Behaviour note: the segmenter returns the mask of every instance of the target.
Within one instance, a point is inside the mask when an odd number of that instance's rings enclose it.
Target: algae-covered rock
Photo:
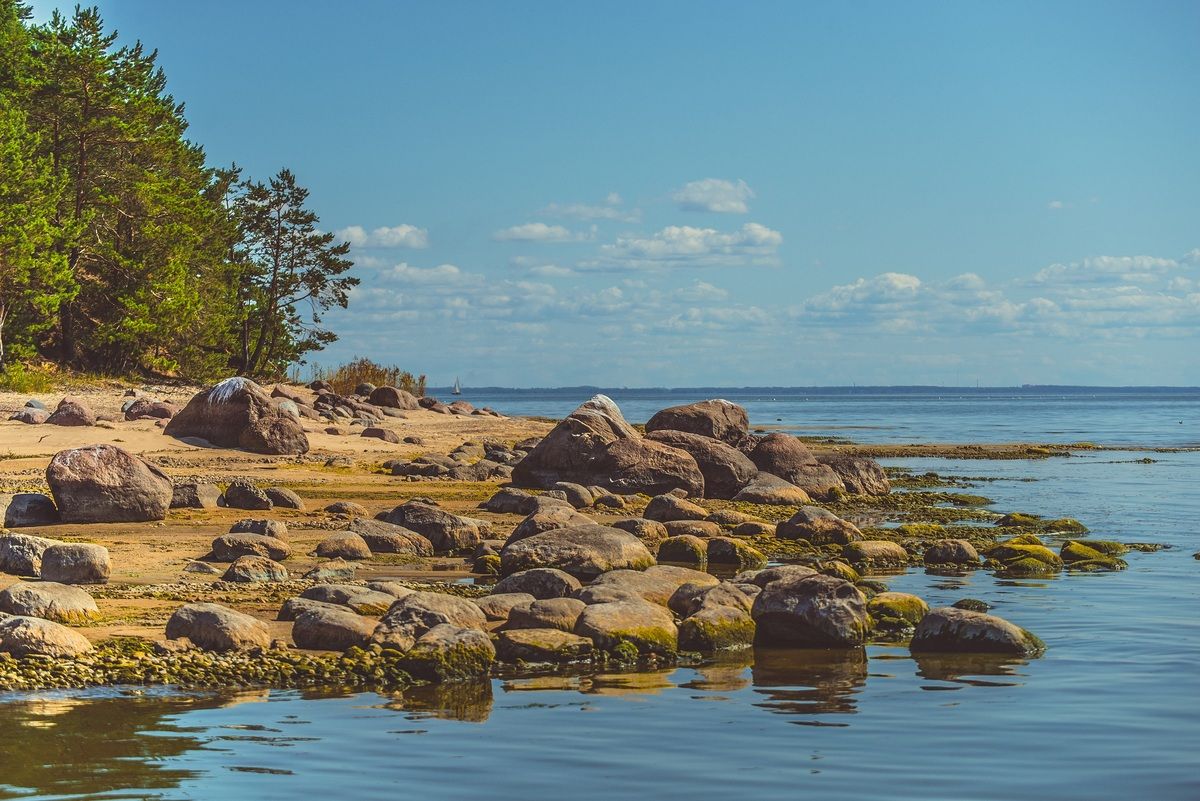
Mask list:
[[[91,595],[78,587],[47,581],[37,582],[18,582],[0,591],[0,611],[12,615],[36,617],[66,624],[79,624],[98,619],[101,613]]]
[[[662,562],[690,565],[705,565],[707,560],[707,546],[704,540],[693,535],[682,535],[669,537],[660,544],[657,557]]]
[[[876,594],[867,602],[867,610],[876,621],[887,620],[897,620],[913,626],[917,625],[929,611],[928,604],[918,596],[905,593],[888,591]]]
[[[678,640],[680,649],[707,652],[750,647],[754,643],[756,626],[749,612],[741,608],[720,604],[704,605],[696,612],[681,622],[678,628]]]
[[[487,675],[496,657],[496,650],[489,637],[483,632],[474,628],[461,628],[449,623],[441,623],[424,632],[403,658],[402,667],[417,678],[440,681],[462,680]]]
[[[1059,572],[1064,564],[1062,558],[1046,547],[1035,537],[1029,535],[1025,537],[1016,537],[999,544],[987,551],[988,558],[999,564],[1001,572],[1007,575],[1045,575]]]
[[[1044,643],[1031,633],[1000,617],[952,607],[944,607],[931,611],[923,617],[916,629],[910,645],[912,651],[1003,653],[1028,655],[1039,653],[1044,649]]]
[[[844,546],[842,553],[845,558],[853,564],[863,564],[876,567],[888,566],[892,567],[907,565],[909,557],[907,551],[900,544],[887,540],[863,540],[850,543]]]
[[[611,651],[623,643],[631,643],[640,653],[671,654],[677,650],[677,628],[670,613],[665,607],[645,601],[631,599],[587,606],[578,617],[574,633],[592,640],[596,647]]]
[[[1109,554],[1123,552],[1128,549],[1119,543],[1112,543],[1104,541],[1077,541],[1069,540],[1064,542],[1060,550],[1060,556],[1069,570],[1076,571],[1091,572],[1121,570],[1127,567],[1127,562]]]
[[[800,574],[768,582],[755,599],[752,609],[752,616],[757,626],[756,643],[768,645],[834,646],[856,646],[862,644],[869,626],[865,598],[855,586],[843,580],[818,574],[806,575]]]
[[[767,561],[765,556],[761,552],[742,541],[725,537],[714,537],[708,540],[706,554],[709,563],[721,565],[733,565],[741,569],[753,569],[765,566]]]
[[[828,576],[832,576],[856,584],[862,581],[862,576],[855,568],[845,561],[836,559],[834,560],[829,560],[818,563],[816,567],[817,572]]]
[[[502,661],[511,662],[539,662],[566,663],[589,658],[593,651],[593,644],[590,639],[555,628],[521,628],[502,631],[499,635],[497,643],[497,654]]]
[[[914,538],[932,538],[941,537],[945,530],[942,525],[935,523],[904,523],[897,527],[897,532],[905,537]]]

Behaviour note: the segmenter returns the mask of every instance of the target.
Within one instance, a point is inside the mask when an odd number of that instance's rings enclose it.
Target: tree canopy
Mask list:
[[[239,168],[209,166],[202,147],[186,138],[185,107],[170,94],[155,52],[138,43],[124,44],[105,26],[98,9],[77,7],[70,16],[56,12],[45,25],[32,24],[28,6],[19,0],[0,0],[0,361],[42,358],[73,368],[103,373],[162,372],[205,378],[232,372],[275,376],[337,338],[320,324],[325,310],[346,306],[357,279],[347,275],[349,245],[318,229],[319,218],[307,206],[308,192],[285,167],[264,183],[243,177]]]

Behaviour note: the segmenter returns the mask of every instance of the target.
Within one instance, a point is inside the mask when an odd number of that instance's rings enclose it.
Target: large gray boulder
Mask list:
[[[655,495],[681,489],[694,497],[704,497],[704,478],[694,458],[685,451],[643,438],[618,440],[602,450],[591,463],[589,482],[621,494],[642,494]]]
[[[890,483],[883,468],[875,460],[865,457],[831,453],[821,453],[816,456],[818,462],[831,468],[842,481],[848,492],[866,495],[883,495],[890,493]]]
[[[765,645],[791,645],[821,647],[846,647],[862,645],[869,626],[865,597],[853,584],[838,578],[818,574],[784,578],[768,583],[756,597],[751,612],[756,625],[756,642]]]
[[[654,558],[642,542],[627,532],[605,526],[590,524],[551,530],[506,545],[501,553],[501,573],[507,575],[532,568],[553,567],[582,579],[590,579],[610,570],[623,569],[642,570],[656,563]]]
[[[418,410],[420,406],[416,397],[405,390],[390,386],[376,387],[369,395],[368,402],[376,406],[405,410]]]
[[[170,478],[157,467],[114,445],[101,444],[58,452],[51,460],[46,472],[46,478],[63,523],[138,522],[164,519],[171,504],[173,490]]]
[[[90,594],[78,587],[52,582],[18,582],[0,591],[0,611],[9,614],[43,618],[66,624],[81,624],[97,619],[100,615],[99,608]]]
[[[297,613],[292,631],[292,638],[297,647],[305,649],[343,651],[353,646],[362,646],[368,643],[377,623],[373,619],[361,616],[350,610],[333,607],[311,607]]]
[[[577,620],[574,633],[592,640],[596,647],[605,650],[612,650],[623,642],[628,642],[637,647],[639,653],[669,654],[676,652],[678,630],[671,614],[665,607],[638,599],[630,599],[590,605],[585,608]]]
[[[559,569],[542,567],[529,569],[513,573],[501,579],[493,588],[493,593],[527,593],[538,599],[570,597],[582,587],[579,579]]]
[[[921,619],[911,640],[910,649],[915,652],[955,652],[1000,653],[1027,655],[1039,653],[1044,649],[1044,644],[1033,634],[1002,618],[984,613],[949,607],[933,609]]]
[[[842,480],[832,468],[817,461],[804,443],[794,436],[782,433],[772,433],[762,438],[749,453],[749,457],[759,470],[781,478],[799,487],[811,496],[825,499],[833,489],[845,489]]]
[[[111,570],[108,548],[95,544],[79,543],[56,543],[46,548],[42,555],[41,578],[46,581],[57,582],[65,584],[107,584]]]
[[[435,548],[429,539],[405,527],[384,521],[363,517],[357,517],[350,522],[349,530],[362,538],[372,553],[386,553],[409,554],[420,556],[432,556]]]
[[[52,498],[40,493],[0,493],[0,525],[7,528],[50,525],[60,523],[60,517]]]
[[[439,593],[425,592],[414,592],[402,598],[396,599],[373,632],[372,641],[387,647],[393,647],[407,652],[423,634],[438,625],[448,624],[454,627],[484,630],[487,622],[485,614],[477,605],[466,599]]]
[[[396,507],[386,514],[384,521],[408,529],[427,538],[436,551],[453,551],[474,547],[482,541],[489,530],[488,525],[482,521],[455,515],[440,508],[416,501],[410,501]]]
[[[685,451],[694,458],[704,479],[705,497],[721,499],[731,499],[758,474],[758,468],[745,454],[723,441],[698,434],[671,430],[656,430],[647,435],[646,439]]]
[[[319,558],[338,558],[346,560],[362,560],[371,558],[371,551],[363,537],[351,531],[345,531],[332,534],[324,539],[316,546],[315,553]]]
[[[248,555],[239,558],[232,562],[222,577],[222,581],[242,583],[275,582],[288,580],[289,575],[287,569],[277,562],[262,556]]]
[[[192,397],[184,409],[171,418],[164,429],[165,434],[176,437],[199,437],[215,445],[267,454],[304,454],[310,449],[308,439],[297,417],[276,405],[261,386],[244,377],[231,377]]]
[[[48,547],[61,543],[56,540],[22,534],[7,534],[0,537],[0,572],[21,576],[38,576],[41,571],[42,555]]]
[[[646,425],[646,432],[668,430],[685,432],[723,441],[735,446],[743,442],[749,435],[748,415],[743,407],[722,399],[714,399],[666,408],[653,415]]]
[[[173,613],[166,626],[165,636],[169,639],[188,638],[201,649],[220,652],[269,647],[271,639],[267,625],[253,617],[215,603],[194,603],[182,606]]]
[[[8,653],[15,657],[42,656],[57,658],[74,658],[93,650],[93,646],[83,635],[58,623],[43,618],[24,616],[13,616],[0,620],[0,652]]]
[[[213,540],[211,548],[212,560],[220,562],[232,562],[243,556],[260,556],[276,561],[283,561],[291,555],[291,548],[287,543],[274,537],[256,534],[226,534]]]

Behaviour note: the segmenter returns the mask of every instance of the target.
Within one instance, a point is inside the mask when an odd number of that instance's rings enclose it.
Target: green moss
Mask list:
[[[897,531],[905,537],[938,538],[944,538],[945,534],[945,530],[942,525],[934,523],[906,523],[897,527]]]
[[[684,620],[679,627],[679,646],[684,649],[705,652],[736,649],[750,647],[753,643],[756,628],[754,621],[745,615],[732,615],[727,618],[716,619],[702,615],[695,615]]]
[[[1061,570],[1061,565],[1051,564],[1036,558],[1024,557],[1001,563],[997,563],[993,565],[998,575],[1006,577],[1019,577],[1045,575],[1053,575]]]
[[[472,572],[483,575],[499,575],[501,567],[501,557],[496,554],[487,554],[475,560]]]
[[[819,573],[830,576],[843,579],[852,583],[858,583],[862,578],[858,571],[845,561],[839,560],[830,560],[818,564],[816,568]]]
[[[1101,556],[1093,559],[1082,559],[1070,562],[1066,565],[1067,569],[1076,572],[1104,572],[1124,570],[1129,566],[1124,560],[1114,557]]]
[[[1073,541],[1107,556],[1121,556],[1129,551],[1130,547],[1120,542],[1105,540],[1086,539]]]
[[[905,593],[893,592],[885,592],[877,595],[868,602],[867,607],[868,612],[875,618],[896,618],[914,626],[929,612],[928,604],[917,596]]]
[[[640,653],[636,644],[626,640],[622,640],[614,647],[610,649],[609,654],[615,661],[623,663],[633,663],[638,660]]]
[[[955,608],[971,611],[985,613],[992,609],[990,605],[983,601],[971,598],[965,598],[959,600],[951,605]]]
[[[401,664],[411,675],[424,679],[438,681],[458,680],[487,675],[494,658],[494,652],[480,644],[474,644],[458,642],[447,648],[439,644],[426,645],[420,642],[404,655]]]

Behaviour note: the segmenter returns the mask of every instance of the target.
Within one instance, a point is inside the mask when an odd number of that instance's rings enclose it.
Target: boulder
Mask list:
[[[753,645],[757,627],[750,613],[743,608],[715,603],[711,605],[702,605],[699,610],[682,621],[678,627],[678,641],[680,649],[705,652],[746,648]]]
[[[338,501],[324,507],[323,511],[331,514],[365,518],[370,514],[367,509],[360,504],[349,501]]]
[[[574,526],[596,524],[593,519],[576,511],[569,505],[547,507],[543,510],[534,512],[521,521],[510,536],[507,542],[515,542],[548,531]]]
[[[733,500],[751,503],[770,505],[802,505],[811,503],[811,497],[801,488],[775,475],[765,472],[760,472],[734,496]]]
[[[376,406],[404,410],[418,410],[420,406],[416,397],[405,390],[390,386],[383,386],[376,388],[369,393],[368,400],[371,404]]]
[[[646,425],[646,432],[666,430],[684,432],[722,441],[735,446],[746,440],[749,435],[748,415],[743,407],[722,399],[714,399],[664,409],[653,415]]]
[[[709,513],[704,507],[673,495],[660,495],[651,499],[643,514],[643,518],[663,523],[684,520],[705,520]]]
[[[481,507],[488,511],[499,514],[528,514],[531,510],[526,509],[526,505],[534,497],[529,493],[519,489],[506,487],[498,491]]]
[[[346,611],[343,607],[333,604],[298,597],[294,597],[285,601],[281,606],[276,619],[282,621],[293,621],[303,612],[314,609],[328,609]],[[372,620],[369,624],[373,628],[375,624]]]
[[[665,527],[662,523],[641,518],[631,518],[612,522],[611,526],[628,532],[637,537],[652,550],[656,550],[663,540],[669,536]]]
[[[192,482],[176,485],[172,488],[171,508],[185,508],[214,509],[220,507],[222,500],[222,494],[220,488],[213,484]]]
[[[8,420],[20,422],[31,425],[37,425],[45,423],[50,416],[49,412],[44,409],[28,407],[19,410],[10,416]]]
[[[767,561],[765,556],[758,550],[739,540],[726,537],[714,537],[708,540],[706,553],[708,563],[716,565],[732,565],[742,569],[750,569],[764,567]]]
[[[184,605],[175,611],[167,623],[165,635],[167,639],[187,638],[201,649],[220,652],[270,647],[271,637],[267,625],[253,617],[214,603],[193,603]]]
[[[476,678],[487,675],[496,656],[495,648],[487,634],[474,628],[462,628],[449,624],[440,624],[425,632],[405,655],[401,665],[405,670],[417,678],[441,682]]]
[[[884,495],[890,493],[890,484],[882,467],[874,459],[843,454],[825,453],[816,455],[818,462],[832,468],[840,479],[848,492],[864,495]]]
[[[669,537],[683,536],[688,535],[703,538],[707,538],[719,536],[723,533],[721,527],[716,523],[705,520],[676,520],[663,523]]]
[[[343,651],[354,646],[363,646],[367,644],[375,628],[375,621],[343,608],[319,606],[311,607],[297,612],[292,630],[292,638],[296,646],[301,649]]]
[[[573,507],[577,509],[591,506],[593,501],[593,494],[583,485],[571,482],[561,481],[553,485],[552,489],[564,492],[566,501]]]
[[[646,439],[620,439],[602,449],[590,464],[590,482],[619,493],[656,495],[680,488],[693,497],[704,497],[704,479],[694,458],[685,451]]]
[[[92,596],[78,587],[47,581],[37,582],[18,582],[0,591],[0,612],[15,615],[43,618],[66,624],[79,624],[98,619],[100,612]]]
[[[767,583],[754,600],[751,614],[756,626],[756,643],[765,645],[832,646],[858,646],[862,644],[869,626],[865,597],[853,584],[838,578],[818,574],[787,577]]]
[[[772,582],[787,579],[816,575],[818,571],[810,567],[799,565],[779,565],[779,566],[757,570],[745,571],[737,574],[731,581],[740,584],[748,584],[762,588]]]
[[[55,411],[47,418],[46,423],[53,425],[68,426],[94,426],[97,421],[96,415],[81,399],[65,398],[60,401]]]
[[[7,534],[0,537],[0,572],[21,576],[36,576],[40,574],[43,554],[46,549],[55,544],[62,544],[55,540],[21,534]]]
[[[670,565],[655,565],[643,571],[631,570],[615,570],[604,574],[577,593],[576,597],[588,604],[605,600],[597,591],[616,591],[610,597],[615,598],[619,595],[636,598],[665,607],[673,595],[682,585],[691,584],[703,587],[715,586],[720,582],[717,578],[701,571]]]
[[[6,528],[52,525],[60,522],[60,517],[53,500],[48,496],[41,493],[23,492],[0,494],[0,525]]]
[[[984,613],[949,607],[943,607],[931,611],[923,617],[917,627],[910,644],[910,649],[915,652],[958,652],[1003,653],[1018,655],[1031,655],[1044,651],[1044,644],[1029,632],[1002,618]]]
[[[46,470],[46,479],[63,522],[73,523],[120,522],[138,522],[164,519],[170,506],[173,492],[171,479],[157,467],[126,451],[113,445],[100,444],[58,452],[52,459]]]
[[[53,621],[37,617],[13,616],[0,620],[0,650],[15,657],[40,656],[56,658],[73,658],[92,651],[93,647],[86,637],[73,630]]]
[[[566,632],[572,632],[579,616],[587,604],[576,598],[561,597],[535,600],[528,604],[515,606],[510,609],[507,619],[506,629],[541,629],[545,628],[556,629]]]
[[[452,514],[437,507],[416,501],[410,501],[394,508],[383,517],[386,522],[406,528],[427,538],[436,551],[452,551],[474,547],[483,539],[488,529],[487,524],[481,521]]]
[[[943,565],[947,564],[961,566],[979,565],[980,559],[978,552],[969,541],[961,539],[942,539],[934,542],[927,546],[923,557],[926,565]]]
[[[482,610],[489,621],[504,621],[509,619],[510,614],[515,607],[528,606],[536,600],[530,593],[494,593],[479,598],[473,599],[476,605]]]
[[[906,550],[898,543],[886,540],[861,540],[848,543],[843,548],[843,557],[852,564],[862,564],[880,567],[897,567],[907,565],[909,560],[909,556]]]
[[[362,517],[357,517],[350,523],[349,530],[363,539],[372,553],[386,553],[409,554],[417,556],[430,556],[434,554],[434,548],[429,539],[404,527],[383,521]]]
[[[222,577],[222,581],[245,583],[286,581],[289,577],[287,569],[279,563],[265,557],[253,555],[240,557],[232,562]]]
[[[354,562],[348,562],[342,559],[335,558],[316,565],[301,576],[306,580],[325,583],[330,582],[341,582],[353,580],[357,572],[358,564]]]
[[[670,430],[657,430],[647,435],[647,439],[685,451],[691,455],[696,462],[703,477],[706,498],[733,499],[759,472],[754,463],[743,453],[725,442],[702,435]]]
[[[677,629],[671,614],[665,607],[642,600],[631,599],[590,605],[584,609],[577,620],[574,633],[591,640],[597,648],[611,651],[626,641],[636,647],[639,653],[672,654],[677,651]]]
[[[277,561],[283,561],[291,555],[290,546],[285,542],[270,536],[254,534],[227,534],[213,540],[211,548],[212,560],[220,562],[232,562],[240,557],[249,555],[265,557]]]
[[[302,511],[306,508],[303,499],[296,493],[289,489],[281,487],[267,487],[262,491],[275,507]]]
[[[309,442],[298,419],[287,411],[277,407],[262,387],[244,376],[226,379],[193,397],[184,408],[167,423],[163,433],[176,437],[200,437],[215,445],[267,454],[303,454],[309,450]]]
[[[68,584],[107,584],[111,570],[108,548],[99,545],[82,543],[56,543],[43,550],[40,575],[43,580]]]
[[[299,595],[303,599],[317,601],[348,608],[361,615],[384,615],[399,596],[367,586],[340,584],[321,584],[306,589]]]
[[[493,593],[528,593],[538,600],[571,596],[582,587],[577,578],[561,570],[553,568],[533,568],[527,570],[516,572],[501,579],[493,588]]]
[[[824,498],[835,488],[844,489],[844,484],[832,467],[819,463],[803,442],[794,436],[781,433],[772,433],[761,439],[749,453],[750,458],[760,471],[779,477],[802,489],[811,496]]]
[[[124,418],[128,421],[143,419],[170,419],[178,411],[171,404],[147,398],[137,398],[124,407]]]
[[[918,596],[906,593],[889,591],[877,593],[868,601],[867,609],[877,624],[890,620],[913,626],[917,625],[929,611],[927,603]]]
[[[855,525],[822,508],[813,506],[803,506],[787,521],[779,523],[776,528],[776,536],[782,539],[806,540],[814,545],[839,544],[843,545],[863,539],[862,534]]]
[[[274,504],[263,490],[255,486],[249,481],[245,479],[236,479],[227,486],[224,495],[225,505],[231,508],[247,510],[270,510]]]
[[[555,628],[524,627],[519,629],[507,629],[500,633],[496,644],[498,657],[505,662],[563,663],[586,659],[593,653],[592,640]]]
[[[315,553],[319,558],[339,558],[349,560],[355,560],[370,559],[371,551],[364,538],[353,532],[348,531],[334,534],[324,539],[316,546]]]
[[[436,626],[446,624],[456,628],[478,629],[481,633],[485,628],[487,620],[483,611],[475,604],[465,599],[440,593],[417,591],[394,601],[373,632],[372,641],[387,647],[393,647],[407,652],[421,636]]]
[[[231,527],[229,533],[234,534],[258,534],[276,538],[286,542],[289,537],[287,525],[284,521],[265,519],[242,519],[234,523]]]
[[[532,568],[549,567],[557,568],[580,578],[592,578],[607,571],[625,568],[640,570],[655,564],[654,558],[639,539],[624,531],[606,526],[591,524],[551,530],[506,545],[501,554],[503,575],[507,575]]]
[[[664,562],[692,565],[705,565],[707,560],[707,546],[704,540],[693,535],[670,536],[660,544],[657,554],[657,559]]]
[[[363,429],[360,436],[366,438],[375,438],[388,443],[397,444],[401,442],[399,435],[394,431],[379,427],[368,427]]]

